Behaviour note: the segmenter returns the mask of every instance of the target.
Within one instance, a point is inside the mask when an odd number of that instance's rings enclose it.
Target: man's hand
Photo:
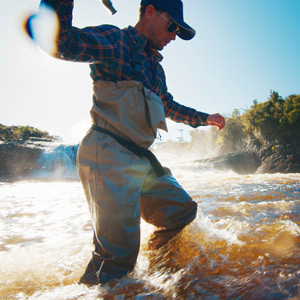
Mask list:
[[[220,130],[224,128],[225,124],[225,118],[221,115],[217,113],[216,114],[212,114],[207,117],[207,125],[216,126],[218,127],[218,130]]]

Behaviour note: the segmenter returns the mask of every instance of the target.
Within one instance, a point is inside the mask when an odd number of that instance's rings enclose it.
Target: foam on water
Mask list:
[[[77,283],[90,257],[92,249],[92,228],[87,204],[79,181],[58,181],[32,180],[0,184],[0,299],[134,299],[138,300],[165,299],[290,299],[299,297],[300,283],[299,267],[300,263],[300,199],[300,174],[249,175],[244,176],[223,172],[201,172],[196,168],[187,168],[183,171],[176,167],[172,170],[175,176],[197,202],[199,209],[196,220],[180,235],[159,251],[154,252],[147,249],[147,241],[154,227],[144,222],[141,223],[142,233],[141,249],[135,269],[129,276],[106,285],[88,288]]]
[[[76,161],[77,153],[79,145],[77,144],[72,145],[68,144],[57,143],[53,143],[47,146],[42,152],[40,157],[36,162],[42,167],[38,170],[31,171],[31,178],[48,179],[69,179],[78,180],[78,177],[76,165]]]

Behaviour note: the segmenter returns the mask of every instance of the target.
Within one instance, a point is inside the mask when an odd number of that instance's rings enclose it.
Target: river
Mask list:
[[[154,228],[142,221],[142,244],[135,269],[129,276],[102,286],[87,287],[77,283],[91,255],[92,247],[92,230],[90,216],[80,183],[76,176],[72,177],[36,176],[15,181],[0,182],[0,299],[62,299],[146,300],[177,299],[181,300],[210,299],[300,299],[300,174],[238,175],[232,172],[216,171],[206,166],[200,166],[193,162],[184,161],[180,163],[169,163],[174,175],[198,204],[198,214],[196,220],[180,235],[159,251],[151,252],[146,247],[148,238]]]

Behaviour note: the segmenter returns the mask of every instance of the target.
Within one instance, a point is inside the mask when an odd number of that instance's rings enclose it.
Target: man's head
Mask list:
[[[141,0],[141,7],[146,7],[149,5],[151,5],[157,10],[165,13],[171,21],[175,22],[178,26],[178,30],[177,34],[181,39],[185,40],[189,40],[193,38],[195,36],[196,32],[194,29],[184,22],[183,15],[183,4],[181,0]]]

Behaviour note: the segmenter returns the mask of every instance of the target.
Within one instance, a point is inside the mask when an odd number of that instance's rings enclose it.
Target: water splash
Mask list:
[[[234,299],[299,299],[300,288],[300,209],[300,174],[284,174],[242,176],[226,173],[218,173],[210,176],[199,174],[194,170],[194,175],[180,176],[180,180],[198,204],[199,212],[195,221],[180,234],[159,251],[148,251],[147,243],[153,227],[144,222],[141,223],[142,235],[140,252],[135,270],[128,277],[100,286],[88,288],[77,283],[90,257],[92,248],[92,231],[90,217],[81,186],[79,181],[46,181],[34,180],[0,184],[0,299],[93,299],[118,300],[122,299],[145,300],[156,300]],[[175,170],[175,177],[180,174],[180,170]]]
[[[77,153],[79,145],[75,144],[76,145],[66,145],[62,144],[58,145],[53,144],[51,147],[49,146],[43,151],[40,157],[37,162],[41,167],[39,170],[35,170],[30,174],[34,177],[40,178],[63,179],[78,179],[76,164]]]

